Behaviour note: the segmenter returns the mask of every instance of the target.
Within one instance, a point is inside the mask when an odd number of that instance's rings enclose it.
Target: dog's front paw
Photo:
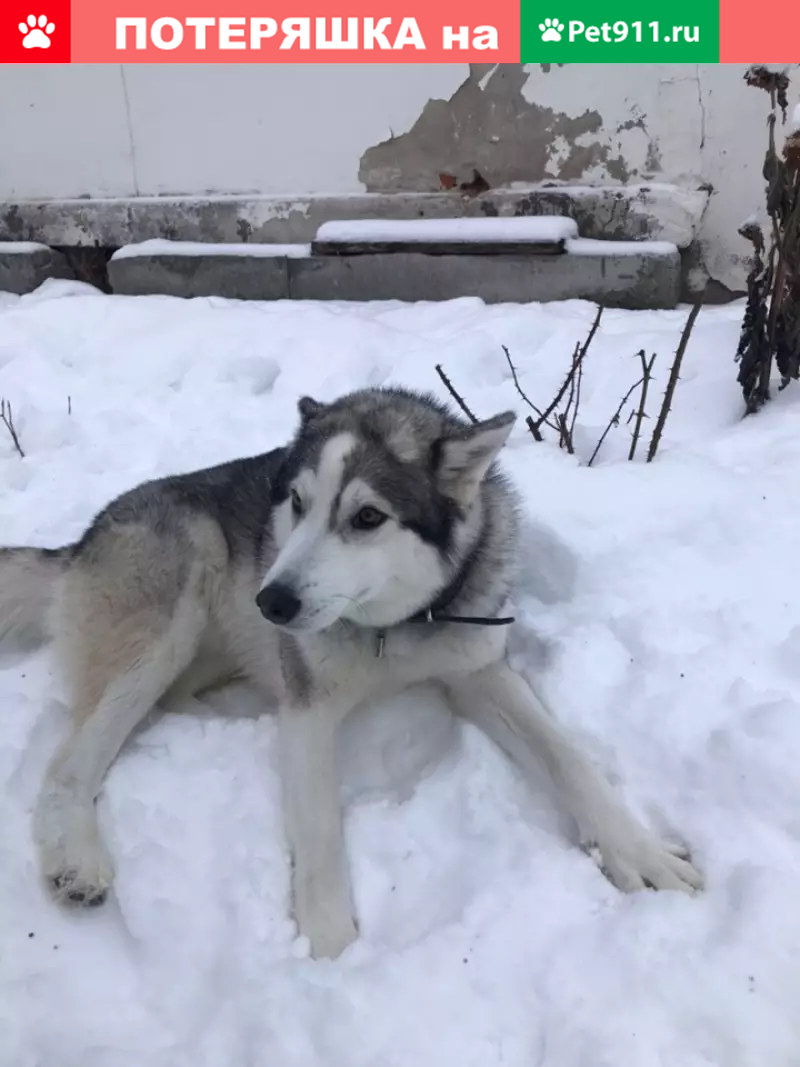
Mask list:
[[[675,890],[692,893],[703,888],[703,876],[691,861],[688,851],[683,847],[664,843],[645,831],[636,828],[624,835],[610,835],[593,843],[587,850],[593,856],[603,872],[616,887],[625,892],[632,892],[647,888],[658,890]]]
[[[308,936],[311,949],[311,955],[316,959],[335,959],[352,943],[356,940],[358,933],[357,927],[352,916],[348,915],[333,921],[328,917],[320,917],[302,928],[301,932]]]
[[[86,907],[95,907],[103,904],[113,883],[113,866],[92,819],[84,820],[72,819],[67,827],[55,827],[40,820],[39,847],[41,872],[57,899],[62,903]]]
[[[295,888],[295,915],[299,934],[308,938],[312,956],[317,959],[338,957],[359,935],[345,886],[330,886],[327,892],[318,892],[319,886],[305,887],[301,886]]]
[[[112,881],[110,874],[106,875],[99,873],[87,876],[85,872],[77,868],[66,868],[48,876],[48,880],[55,895],[62,902],[78,906],[89,907],[96,907],[102,905],[106,900]]]

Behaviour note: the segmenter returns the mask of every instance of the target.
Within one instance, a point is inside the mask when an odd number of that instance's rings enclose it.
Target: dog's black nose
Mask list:
[[[301,607],[301,601],[289,586],[279,583],[271,583],[260,591],[256,598],[256,603],[265,618],[276,625],[285,625],[296,617]]]

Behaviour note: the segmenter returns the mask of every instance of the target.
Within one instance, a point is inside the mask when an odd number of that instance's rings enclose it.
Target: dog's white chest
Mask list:
[[[378,634],[366,636],[345,652],[346,670],[349,681],[343,683],[358,685],[363,691],[362,700],[389,697],[410,686],[475,671],[504,656],[507,635],[503,627],[429,626],[421,623],[418,630],[410,628],[391,630],[381,638]]]

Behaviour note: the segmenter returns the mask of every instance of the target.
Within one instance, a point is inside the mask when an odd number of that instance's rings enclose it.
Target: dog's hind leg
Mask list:
[[[34,830],[39,850],[42,872],[60,899],[88,906],[103,903],[113,878],[112,866],[100,835],[94,804],[107,772],[128,737],[194,657],[207,621],[207,610],[198,579],[199,565],[194,565],[169,612],[164,604],[143,603],[109,604],[109,597],[82,596],[82,609],[71,637],[74,702],[72,731],[51,762],[34,814]],[[96,602],[86,615],[87,599]]]
[[[533,762],[538,756],[545,764],[569,812],[576,819],[583,842],[598,847],[603,866],[612,882],[625,892],[649,887],[689,891],[701,887],[703,878],[689,861],[683,850],[665,845],[642,827],[615,797],[610,787],[549,713],[522,677],[501,661],[466,677],[447,680],[447,688],[457,711],[478,725],[530,776]]]

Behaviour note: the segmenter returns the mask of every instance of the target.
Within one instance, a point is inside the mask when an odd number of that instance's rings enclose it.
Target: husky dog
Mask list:
[[[702,883],[685,849],[663,844],[636,822],[505,658],[509,618],[501,616],[512,588],[517,532],[516,498],[494,463],[516,420],[513,411],[468,425],[429,396],[390,388],[360,390],[329,404],[300,399],[298,432],[287,447],[189,474],[150,481],[120,496],[98,515],[78,542],[62,549],[0,549],[0,635],[52,637],[71,690],[72,730],[50,764],[33,818],[43,875],[61,900],[87,906],[102,903],[113,881],[112,864],[99,833],[94,805],[107,771],[131,733],[153,707],[235,676],[248,678],[277,709],[286,834],[293,862],[293,905],[297,923],[316,957],[336,957],[356,936],[335,761],[336,730],[353,709],[424,681],[439,682],[456,712],[477,724],[530,776],[531,756],[541,756],[587,844],[593,845],[609,878],[623,891],[651,888],[691,891]]]

